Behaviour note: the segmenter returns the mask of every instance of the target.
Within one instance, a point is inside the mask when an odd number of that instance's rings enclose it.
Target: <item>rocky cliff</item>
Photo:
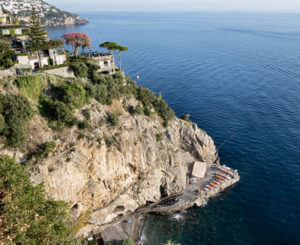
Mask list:
[[[84,24],[88,23],[87,19],[82,19],[79,15],[75,14],[65,11],[59,9],[54,6],[49,4],[44,1],[40,0],[0,0],[0,5],[7,11],[11,13],[23,23],[28,24],[29,22],[29,18],[32,7],[35,7],[40,15],[43,25],[48,26],[56,26],[75,25]]]
[[[167,127],[162,127],[162,120],[157,114],[153,114],[149,117],[137,114],[131,115],[125,108],[129,106],[135,106],[138,102],[133,98],[123,98],[110,105],[103,105],[94,100],[88,105],[76,111],[76,118],[83,120],[82,111],[88,108],[90,112],[90,129],[80,130],[74,127],[57,132],[48,127],[47,121],[39,115],[35,115],[27,127],[26,151],[22,149],[10,150],[4,147],[0,150],[0,154],[8,154],[15,157],[17,161],[22,162],[27,157],[26,152],[45,142],[54,141],[56,145],[55,151],[42,161],[30,168],[31,178],[34,183],[44,182],[45,188],[49,195],[58,200],[65,200],[70,204],[72,221],[75,225],[76,235],[88,235],[91,231],[96,232],[102,225],[107,224],[149,203],[157,202],[163,197],[181,193],[185,189],[187,182],[187,174],[191,168],[192,163],[197,159],[211,164],[218,161],[218,155],[213,140],[195,124],[175,118],[169,122]],[[107,121],[107,115],[116,112],[120,114],[118,126],[111,126]]]

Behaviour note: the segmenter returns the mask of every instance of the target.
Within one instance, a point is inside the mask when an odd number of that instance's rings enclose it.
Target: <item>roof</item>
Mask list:
[[[205,175],[207,167],[207,164],[204,162],[195,161],[194,164],[192,174],[192,176],[199,178],[203,178]]]

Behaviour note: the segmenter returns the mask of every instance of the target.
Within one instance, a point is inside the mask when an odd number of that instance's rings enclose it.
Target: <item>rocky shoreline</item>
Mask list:
[[[6,11],[10,12],[13,16],[19,20],[21,24],[27,25],[30,24],[30,14],[32,7],[35,7],[39,13],[41,17],[41,21],[44,26],[49,27],[59,27],[77,25],[84,25],[88,23],[88,21],[86,18],[82,18],[77,14],[62,10],[44,1],[40,0],[32,0],[12,1],[8,1],[0,0],[0,4]]]
[[[214,164],[209,167],[205,176],[203,179],[194,179],[190,176],[191,183],[188,184],[186,189],[183,193],[179,193],[163,199],[155,203],[149,204],[139,209],[135,212],[116,221],[111,225],[107,227],[94,236],[98,239],[102,240],[104,244],[120,240],[126,238],[132,238],[136,244],[141,244],[141,237],[144,224],[147,214],[168,215],[193,207],[200,207],[206,203],[208,199],[230,187],[240,180],[240,177],[237,171],[223,165]],[[214,184],[216,179],[220,179],[224,180],[218,182],[220,183],[212,188],[208,188],[213,182]],[[109,236],[104,236],[105,239],[103,240],[103,234],[107,233],[108,229],[110,232]],[[223,176],[223,178],[219,177]]]
[[[238,181],[239,177],[237,172],[219,165],[218,151],[211,137],[194,123],[174,117],[165,126],[159,114],[155,113],[148,115],[130,112],[129,108],[139,108],[140,102],[133,96],[118,98],[111,105],[102,104],[94,99],[74,112],[73,117],[80,121],[84,120],[86,110],[89,115],[89,128],[81,129],[77,127],[67,127],[60,131],[53,130],[48,124],[47,120],[37,113],[27,125],[27,132],[28,136],[24,143],[25,149],[9,149],[4,147],[0,149],[1,154],[14,157],[17,162],[24,162],[27,158],[26,152],[34,152],[41,145],[51,141],[55,146],[55,150],[51,151],[43,160],[28,169],[32,183],[37,184],[43,183],[46,191],[51,198],[69,203],[70,207],[69,211],[73,229],[76,237],[93,237],[97,239],[105,237],[106,241],[127,239],[131,237],[138,241],[144,215],[149,213],[168,214],[197,205],[201,206],[207,199]],[[61,78],[48,75],[40,75],[39,84],[47,86],[61,82]],[[118,115],[118,123],[113,125],[109,119],[110,115]],[[193,172],[198,164],[203,175],[199,176]],[[12,91],[18,93],[19,89],[12,83]],[[68,78],[73,82],[77,78]],[[6,87],[1,89],[6,94]]]

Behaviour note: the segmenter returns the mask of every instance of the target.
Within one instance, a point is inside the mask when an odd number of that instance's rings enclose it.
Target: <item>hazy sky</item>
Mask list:
[[[114,10],[119,11],[202,11],[208,10],[213,11],[257,11],[296,12],[300,12],[300,0],[45,0],[48,2],[66,10],[79,11],[110,11]]]

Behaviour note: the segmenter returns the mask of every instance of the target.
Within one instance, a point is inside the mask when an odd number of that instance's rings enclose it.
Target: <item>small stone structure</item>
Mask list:
[[[207,164],[204,162],[195,161],[194,164],[192,174],[192,176],[199,178],[201,178],[202,179],[205,175],[207,167]]]
[[[112,54],[108,53],[99,53],[96,55],[92,55],[91,58],[92,58],[96,61],[100,68],[99,67],[98,73],[101,74],[113,74],[116,72],[117,68],[114,61],[114,57]]]
[[[40,65],[42,67],[50,65],[49,62],[50,58],[52,60],[54,65],[61,65],[66,61],[66,57],[63,48],[57,48],[55,49],[51,49],[45,50],[40,52],[40,57],[41,65],[39,62],[39,60],[37,52],[34,52],[30,54],[24,56],[20,55],[17,56],[18,64],[23,65],[21,66],[26,66],[32,69],[39,68]]]
[[[123,229],[122,229],[118,226],[110,226],[101,232],[101,236],[100,243],[101,244],[105,245],[112,244],[119,242],[121,242],[128,239],[128,235],[125,233]]]
[[[46,74],[60,76],[70,78],[74,78],[75,76],[73,70],[69,67],[63,67],[61,68],[60,68],[48,70],[45,71]]]
[[[6,77],[8,76],[12,76],[16,75],[16,70],[13,66],[12,68],[4,70],[0,70],[0,78]]]

